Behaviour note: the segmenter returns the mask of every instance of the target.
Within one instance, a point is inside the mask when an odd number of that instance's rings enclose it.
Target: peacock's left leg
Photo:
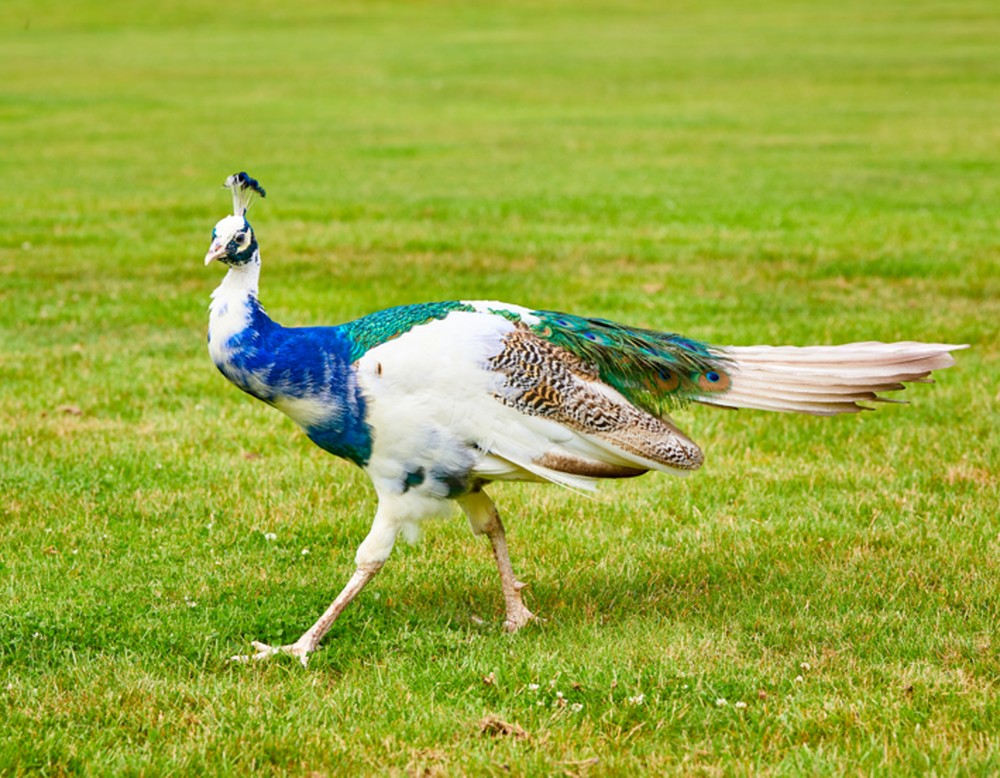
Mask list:
[[[481,489],[462,497],[457,500],[466,514],[474,532],[478,534],[486,534],[490,540],[500,576],[506,609],[505,629],[509,632],[515,632],[536,617],[522,602],[521,591],[526,585],[517,580],[514,574],[507,547],[504,528],[494,503]]]
[[[356,557],[356,570],[346,586],[318,620],[293,644],[275,647],[256,641],[250,643],[257,652],[252,655],[233,656],[232,661],[244,662],[265,659],[279,653],[286,653],[297,657],[303,666],[307,665],[308,657],[316,648],[341,613],[354,598],[379,571],[391,551],[398,533],[398,525],[380,506],[369,534],[359,548]]]
[[[286,653],[297,657],[306,667],[309,654],[313,652],[339,615],[354,598],[375,575],[381,567],[382,563],[375,565],[365,565],[359,566],[347,584],[335,600],[316,622],[295,643],[283,646],[273,647],[258,641],[252,641],[251,645],[257,652],[253,655],[241,655],[232,657],[232,661],[247,661],[264,659],[279,653]]]

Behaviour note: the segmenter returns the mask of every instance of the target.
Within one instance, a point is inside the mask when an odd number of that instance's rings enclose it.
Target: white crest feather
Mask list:
[[[255,195],[258,194],[262,197],[266,197],[266,192],[256,179],[252,178],[245,171],[228,176],[223,186],[231,190],[233,198],[233,211],[235,216],[244,216],[251,204]]]

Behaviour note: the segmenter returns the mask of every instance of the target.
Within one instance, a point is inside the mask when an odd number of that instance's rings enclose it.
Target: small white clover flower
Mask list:
[[[794,681],[797,683],[801,683],[804,681],[804,677],[801,675],[799,675],[795,677]]]
[[[310,549],[308,548],[303,548],[301,552],[301,556],[306,556],[310,554]]]
[[[721,707],[725,706],[729,703],[728,702],[725,698],[717,698],[715,701],[716,706]]]
[[[578,712],[582,711],[584,707],[582,703],[573,703],[570,709],[574,712]]]
[[[802,662],[800,665],[800,669],[804,671],[808,671],[811,669],[811,665],[807,662]]]
[[[635,706],[643,705],[645,700],[644,693],[639,693],[638,695],[634,696],[628,698],[628,703]]]
[[[527,686],[528,690],[532,691],[536,691],[540,688],[538,683],[532,683]]]
[[[268,532],[264,534],[264,536],[265,540],[272,541],[276,540],[278,538],[277,537],[276,533],[272,532]]]
[[[743,701],[736,701],[738,702],[734,703],[734,708],[740,709],[744,709],[747,707],[747,703]]]
[[[561,692],[557,691],[556,693],[556,697],[561,700],[564,696],[565,695]]]

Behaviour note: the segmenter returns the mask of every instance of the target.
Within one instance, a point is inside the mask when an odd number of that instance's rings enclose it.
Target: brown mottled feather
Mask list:
[[[618,392],[597,379],[595,369],[575,355],[539,337],[524,327],[518,327],[505,338],[503,350],[490,360],[490,368],[504,376],[504,383],[497,393],[497,399],[527,415],[538,416],[558,422],[575,431],[595,438],[622,452],[649,463],[649,467],[614,465],[586,458],[547,454],[536,460],[536,464],[557,471],[593,477],[628,477],[641,474],[652,466],[680,470],[694,470],[702,464],[703,456],[699,448],[666,418],[658,418],[634,406]]]

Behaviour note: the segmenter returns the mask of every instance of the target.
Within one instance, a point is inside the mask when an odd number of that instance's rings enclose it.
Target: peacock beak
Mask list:
[[[213,260],[217,260],[226,255],[226,244],[216,239],[211,245],[209,250],[205,256],[205,266],[209,265]]]

